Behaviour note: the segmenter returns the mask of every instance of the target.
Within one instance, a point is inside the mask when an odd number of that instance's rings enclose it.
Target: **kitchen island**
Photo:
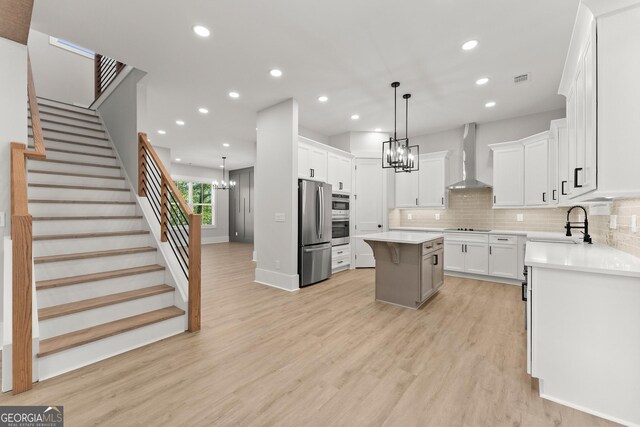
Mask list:
[[[413,309],[417,309],[438,291],[444,280],[443,272],[444,236],[438,233],[431,234],[396,231],[386,232],[359,236],[372,248],[376,262],[375,285],[375,300]]]

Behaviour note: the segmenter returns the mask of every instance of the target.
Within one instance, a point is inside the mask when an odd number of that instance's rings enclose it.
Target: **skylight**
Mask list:
[[[64,49],[86,57],[92,59],[95,57],[95,52],[65,40],[50,36],[49,39],[50,44]]]

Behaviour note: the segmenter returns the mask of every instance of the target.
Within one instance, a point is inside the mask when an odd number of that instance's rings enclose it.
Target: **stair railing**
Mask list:
[[[201,320],[201,215],[195,214],[186,202],[177,188],[169,173],[148,140],[146,133],[138,133],[138,196],[147,198],[160,226],[160,237],[162,242],[168,242],[170,247],[174,254],[181,269],[188,281],[188,330],[192,332],[200,330]]]
[[[104,93],[107,88],[115,79],[121,71],[125,68],[125,64],[109,57],[96,53],[94,57],[95,93],[95,101]]]
[[[27,70],[28,76],[27,83],[28,104],[34,143],[34,149],[29,149],[26,144],[11,142],[11,228],[12,250],[12,383],[13,395],[32,389],[32,283],[33,279],[32,248],[33,240],[32,217],[29,213],[28,206],[26,159],[46,159],[46,153],[30,61],[29,58]]]

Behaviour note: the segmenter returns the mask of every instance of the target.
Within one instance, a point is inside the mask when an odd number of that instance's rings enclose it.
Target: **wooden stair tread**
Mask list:
[[[104,129],[100,128],[102,127],[99,123],[95,123],[101,127],[97,129],[94,127],[92,127],[74,124],[64,122],[45,118],[41,118],[41,122],[43,122],[60,125],[72,127],[82,129],[98,132],[100,132],[104,133]]]
[[[57,104],[61,104],[65,106],[72,107],[75,109],[79,109],[92,112],[94,113],[97,111],[94,109],[92,109],[88,107],[85,107],[65,102],[54,99],[41,96],[37,96],[38,104],[40,106],[48,106],[47,102],[52,102]],[[44,100],[44,103],[40,102]]]
[[[113,220],[136,219],[141,219],[144,217],[141,215],[115,215],[111,216],[61,216],[39,217],[32,217],[32,221],[67,221],[96,220]]]
[[[149,234],[149,231],[143,230],[137,230],[133,231],[104,232],[94,233],[80,233],[70,234],[48,235],[38,235],[33,237],[33,241],[54,240],[88,238],[115,237],[120,236],[131,236],[136,235]]]
[[[133,290],[84,300],[43,308],[38,310],[38,316],[40,321],[54,318],[89,310],[152,296],[174,291],[174,288],[165,284]]]
[[[33,173],[53,175],[69,176],[80,177],[94,178],[105,179],[123,180],[126,178],[119,176],[110,176],[90,174],[73,173],[67,172],[50,171],[34,169],[29,169],[28,172]]]
[[[39,341],[40,343],[38,357],[43,357],[55,353],[93,342],[155,323],[181,316],[185,314],[185,311],[173,306],[122,319],[92,327]]]
[[[36,290],[39,290],[72,285],[83,283],[98,281],[152,272],[165,270],[163,266],[156,264],[137,267],[87,274],[67,277],[38,281],[36,283]]]
[[[102,149],[112,150],[112,148],[111,147],[107,145],[93,144],[82,142],[65,140],[65,139],[45,137],[42,139],[46,142],[57,142],[76,145]],[[33,135],[29,134],[28,137],[33,139]]]
[[[148,252],[152,252],[156,251],[156,248],[147,246],[149,247],[141,247],[110,250],[87,252],[57,255],[38,257],[34,257],[34,263],[37,264],[45,263],[66,261],[86,259],[124,255],[129,255]]]
[[[60,203],[65,204],[103,204],[110,205],[108,204],[125,205],[133,205],[136,203],[132,201],[106,201],[84,200],[79,200],[47,199],[29,199],[27,203],[33,203],[56,204]]]
[[[47,188],[69,189],[80,190],[88,190],[107,191],[130,192],[130,189],[126,188],[101,187],[97,186],[78,186],[74,185],[52,184],[31,183],[27,185],[30,187]]]
[[[81,166],[85,166],[105,168],[116,169],[120,169],[120,166],[107,165],[101,164],[83,162],[71,161],[51,159],[33,159],[30,161],[35,161],[53,163],[67,164]]]
[[[58,105],[46,104],[47,103],[40,104],[39,102],[39,109],[42,108],[51,108],[59,110],[96,118],[100,117],[95,113],[93,114],[89,112],[95,112],[95,110],[90,110],[86,109],[88,111],[87,112],[75,110],[71,108],[66,108],[62,106]],[[75,106],[71,105],[71,107],[77,107]],[[83,107],[79,107],[77,108],[81,108]]]
[[[71,150],[51,148],[46,148],[47,152],[56,152],[68,154],[79,155],[91,157],[103,158],[112,159],[116,160],[116,156],[110,155],[99,154],[87,152],[83,152]]]

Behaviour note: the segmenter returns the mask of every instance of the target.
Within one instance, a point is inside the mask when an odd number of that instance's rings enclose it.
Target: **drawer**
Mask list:
[[[444,238],[446,242],[450,242],[473,243],[475,242],[480,243],[488,243],[489,235],[482,233],[445,233]]]
[[[332,259],[332,270],[335,270],[340,268],[347,267],[350,265],[350,257],[348,256],[339,256],[341,257]]]
[[[343,245],[337,246],[332,247],[332,259],[335,259],[341,257],[345,257],[350,258],[350,246],[348,243],[347,245]]]
[[[513,235],[490,235],[489,238],[489,242],[492,244],[517,244],[518,238],[517,236]]]
[[[424,255],[429,253],[443,248],[444,244],[444,242],[442,238],[439,239],[423,243],[422,246],[422,254]]]

